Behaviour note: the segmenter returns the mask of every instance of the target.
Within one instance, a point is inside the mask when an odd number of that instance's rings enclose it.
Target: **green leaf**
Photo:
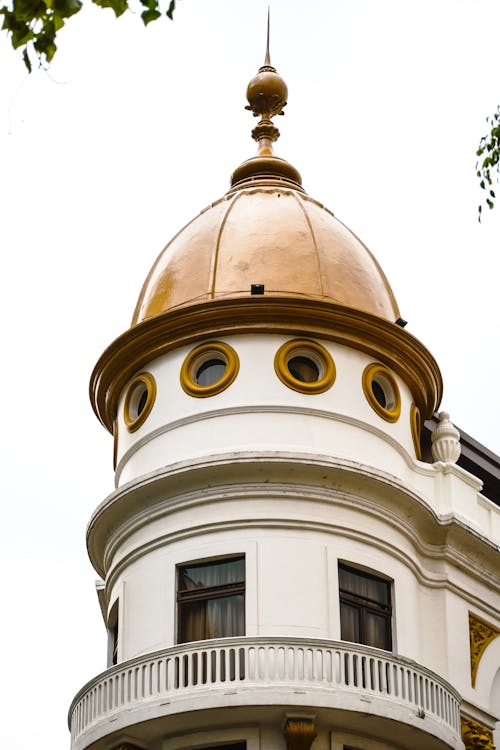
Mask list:
[[[11,39],[13,48],[16,49],[21,46],[25,44],[33,39],[34,35],[33,31],[30,29],[29,25],[22,21],[12,32],[12,39]]]
[[[55,13],[59,16],[63,18],[68,18],[73,15],[80,11],[82,4],[81,0],[54,0],[53,7]]]
[[[484,180],[481,180],[480,185],[481,188],[484,189],[485,189],[485,184]]]
[[[146,27],[150,22],[155,20],[160,17],[161,17],[161,13],[157,10],[153,9],[149,9],[142,12],[141,17]]]
[[[41,55],[45,56],[47,62],[50,62],[52,60],[57,49],[57,47],[54,41],[54,38],[49,36],[42,33],[38,37],[34,42],[34,47],[37,52]]]
[[[14,0],[13,7],[13,12],[17,20],[22,20],[29,22],[35,19],[42,18],[46,15],[48,8],[47,3],[42,0]]]
[[[95,4],[103,8],[110,8],[114,11],[116,16],[118,17],[123,14],[128,7],[128,3],[127,0],[93,0],[94,4]]]
[[[25,65],[28,70],[29,73],[33,72],[32,71],[32,66],[27,51],[26,47],[23,51],[23,60]]]
[[[493,209],[494,204],[493,203],[488,197],[486,200],[487,204],[490,209]]]
[[[171,20],[173,20],[173,15],[175,8],[176,4],[176,0],[170,0],[169,6],[166,12],[166,16]]]

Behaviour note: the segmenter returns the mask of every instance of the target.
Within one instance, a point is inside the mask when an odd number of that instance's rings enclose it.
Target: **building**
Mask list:
[[[249,109],[260,119],[252,134],[259,151],[233,172],[230,190],[177,234],[156,261],[141,291],[131,328],[110,345],[93,370],[91,396],[96,415],[115,438],[116,491],[95,510],[88,528],[88,553],[99,576],[98,595],[109,638],[107,669],[79,691],[69,711],[73,750],[310,750],[429,750],[493,748],[495,726],[500,713],[500,494],[500,460],[467,437],[461,455],[459,434],[445,413],[435,418],[443,390],[439,368],[427,349],[406,331],[388,281],[371,253],[350,230],[303,190],[299,171],[272,152],[279,133],[272,120],[285,106],[288,89],[267,58],[248,88]]]

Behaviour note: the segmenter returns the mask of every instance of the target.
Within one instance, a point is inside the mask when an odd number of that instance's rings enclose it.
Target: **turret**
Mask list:
[[[405,330],[393,292],[375,258],[357,236],[303,188],[300,173],[272,150],[279,133],[273,121],[287,103],[287,86],[271,64],[268,43],[265,62],[248,87],[249,109],[260,119],[253,132],[259,151],[234,171],[228,193],[205,209],[171,240],[155,262],[141,290],[130,329],[112,343],[98,361],[91,379],[91,398],[95,413],[115,439],[116,490],[95,510],[88,528],[88,554],[101,579],[99,595],[109,634],[108,669],[83,688],[73,702],[70,715],[73,750],[216,748],[231,750],[323,750],[395,748],[462,749],[461,718],[491,733],[495,721],[489,701],[495,675],[482,676],[481,693],[471,686],[469,652],[470,614],[498,629],[498,601],[486,604],[487,581],[498,575],[498,513],[490,508],[486,517],[478,479],[456,466],[458,435],[446,416],[435,434],[433,464],[421,460],[421,424],[437,410],[443,393],[439,368],[428,350]]]

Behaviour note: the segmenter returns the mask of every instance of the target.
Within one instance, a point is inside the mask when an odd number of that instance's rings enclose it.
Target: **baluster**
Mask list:
[[[271,680],[273,680],[275,676],[276,667],[275,662],[276,652],[275,654],[275,649],[273,646],[269,646],[267,650],[267,673],[266,677]]]
[[[256,652],[255,647],[249,645],[247,652],[247,659],[248,681],[257,681],[257,656]]]
[[[267,675],[266,672],[266,651],[264,647],[259,647],[257,650],[257,667],[259,680],[265,680]]]
[[[286,671],[286,650],[282,647],[277,648],[277,653],[276,676],[278,680],[284,680]]]

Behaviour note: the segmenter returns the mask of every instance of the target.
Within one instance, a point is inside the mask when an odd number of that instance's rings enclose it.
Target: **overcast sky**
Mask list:
[[[113,488],[112,440],[93,416],[87,394],[89,375],[102,350],[127,328],[143,281],[158,252],[182,225],[226,191],[231,170],[256,150],[249,133],[255,122],[244,108],[246,85],[264,60],[266,0],[180,0],[173,24],[165,19],[144,29],[138,14],[114,20],[112,13],[87,6],[60,34],[58,52],[49,72],[35,71],[30,77],[4,35],[0,37],[0,190],[3,342],[2,519],[3,616],[0,620],[4,664],[0,690],[6,718],[2,726],[2,743],[11,750],[22,750],[34,743],[38,750],[69,746],[65,713],[76,690],[105,667],[106,638],[94,590],[95,575],[86,556],[84,534],[91,512]],[[498,341],[500,206],[477,223],[478,190],[474,167],[477,143],[486,130],[485,119],[500,102],[497,31],[500,26],[500,0],[273,0],[271,58],[289,86],[289,102],[276,151],[300,169],[308,193],[327,206],[368,244],[388,276],[409,330],[432,351],[442,370],[445,386],[443,404],[456,424],[496,452],[500,452],[498,393],[500,361]]]

